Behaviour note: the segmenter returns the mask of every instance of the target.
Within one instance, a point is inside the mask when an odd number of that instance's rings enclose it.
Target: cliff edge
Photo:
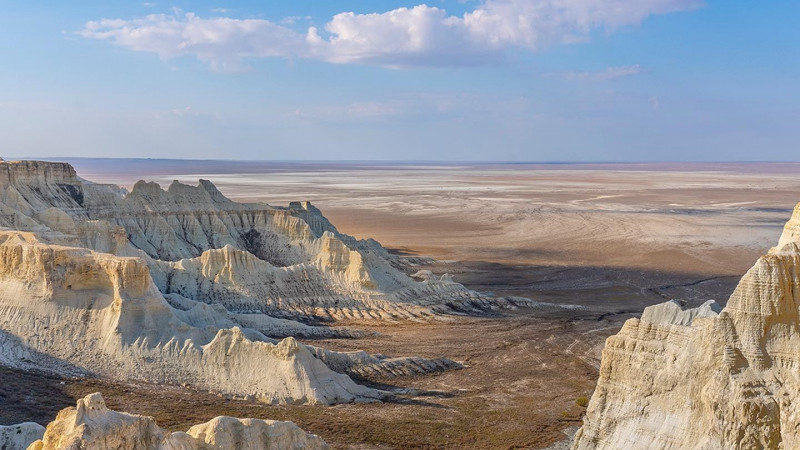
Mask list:
[[[681,311],[677,304],[658,305],[647,309],[641,318],[628,320],[620,332],[606,341],[597,388],[589,403],[583,426],[577,434],[572,449],[577,450],[600,449],[800,449],[800,314],[800,208],[799,204],[786,226],[777,246],[761,257],[743,277],[724,308],[720,310],[710,303],[692,311]]]

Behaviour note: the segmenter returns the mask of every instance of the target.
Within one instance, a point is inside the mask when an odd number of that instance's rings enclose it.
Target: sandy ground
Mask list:
[[[724,303],[743,272],[776,241],[793,205],[800,200],[800,164],[661,165],[416,165],[257,163],[168,163],[144,160],[122,165],[92,160],[71,160],[83,178],[132,186],[140,177],[158,181],[211,179],[232,199],[284,205],[293,200],[311,200],[344,232],[361,237],[373,237],[408,259],[407,272],[428,268],[439,274],[446,272],[473,289],[582,307],[558,311],[526,310],[495,317],[472,317],[428,324],[342,324],[379,331],[380,335],[361,339],[314,341],[318,345],[341,350],[359,349],[392,355],[446,356],[467,363],[465,369],[425,377],[362,380],[389,388],[407,389],[385,404],[326,407],[264,406],[177,388],[118,385],[95,380],[67,380],[6,370],[0,371],[0,423],[51,420],[57,410],[85,393],[102,390],[111,407],[155,416],[163,426],[178,430],[221,414],[291,420],[340,448],[545,448],[564,440],[564,430],[574,432],[584,410],[576,400],[592,394],[604,339],[618,330],[623,321],[640,313],[645,306],[677,297],[692,306],[710,298]],[[416,256],[433,256],[440,260],[431,262]]]

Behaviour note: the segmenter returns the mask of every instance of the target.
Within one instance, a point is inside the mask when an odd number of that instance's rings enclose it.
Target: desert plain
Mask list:
[[[307,199],[320,209],[340,231],[361,238],[373,238],[402,257],[401,268],[411,274],[423,269],[452,274],[455,280],[477,291],[526,297],[546,304],[540,307],[414,323],[379,324],[350,321],[337,324],[376,332],[362,338],[317,340],[312,342],[336,350],[362,349],[372,353],[444,356],[465,363],[465,368],[431,375],[361,381],[397,392],[393,398],[381,404],[349,404],[334,406],[271,406],[173,387],[119,384],[92,379],[61,378],[6,369],[0,370],[0,424],[51,420],[56,412],[89,392],[102,391],[110,408],[154,416],[161,425],[176,430],[221,415],[290,420],[337,448],[557,448],[564,445],[565,433],[580,425],[585,402],[594,390],[604,338],[616,333],[626,319],[639,315],[644,307],[674,298],[692,307],[712,298],[723,306],[743,273],[776,241],[795,204],[800,202],[800,163],[705,164],[459,164],[327,163],[67,159],[84,179],[130,187],[141,178],[167,185],[174,180],[195,184],[199,178],[212,180],[229,199],[282,205]]]

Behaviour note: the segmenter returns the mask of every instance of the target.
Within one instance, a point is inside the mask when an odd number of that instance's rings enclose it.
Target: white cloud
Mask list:
[[[303,36],[266,20],[221,18],[204,19],[190,13],[181,16],[177,15],[154,14],[133,20],[107,19],[88,22],[80,34],[86,37],[109,40],[120,46],[136,51],[157,53],[164,60],[184,55],[193,55],[198,59],[209,63],[213,69],[221,71],[235,71],[243,68],[242,59],[252,57],[289,57],[304,53],[305,43]]]
[[[235,70],[243,68],[242,59],[266,57],[288,57],[309,58],[338,63],[360,63],[393,67],[478,65],[502,58],[506,51],[516,48],[535,51],[547,46],[588,41],[595,30],[612,31],[621,27],[636,25],[648,16],[692,9],[702,6],[702,0],[487,0],[461,17],[449,15],[441,8],[420,5],[410,8],[400,8],[383,13],[359,14],[348,12],[337,14],[321,29],[311,26],[304,35],[284,26],[293,24],[298,19],[293,17],[283,20],[284,25],[261,19],[201,18],[193,14],[153,15],[129,20],[109,19],[88,22],[80,34],[85,37],[106,40],[135,51],[153,52],[166,59],[184,55],[190,55],[207,62],[216,70]]]
[[[336,15],[325,27],[327,37],[323,37],[315,27],[310,28],[307,41],[314,57],[335,63],[368,63],[396,67],[420,65],[439,65],[466,64],[479,61],[478,56],[491,56],[484,45],[479,42],[470,42],[470,36],[461,19],[447,15],[443,9],[421,5],[411,8],[400,8],[381,14],[365,14],[343,13]]]
[[[591,71],[569,72],[558,74],[550,73],[544,75],[548,77],[558,76],[571,81],[602,81],[615,79],[637,75],[646,72],[644,68],[637,64],[633,65],[614,67],[610,67],[600,71]]]

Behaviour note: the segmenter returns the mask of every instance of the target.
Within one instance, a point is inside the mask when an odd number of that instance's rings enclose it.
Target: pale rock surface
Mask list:
[[[445,315],[535,305],[528,299],[487,297],[469,290],[445,276],[415,281],[393,267],[391,255],[374,240],[357,240],[341,233],[309,202],[293,202],[287,207],[236,203],[224,197],[211,182],[202,179],[196,187],[174,182],[166,191],[155,183],[139,182],[131,191],[81,180],[69,164],[31,161],[0,161],[0,363],[14,367],[42,369],[58,373],[195,386],[206,390],[273,403],[329,403],[378,400],[384,393],[354,383],[348,375],[396,376],[458,368],[462,365],[445,358],[390,357],[359,352],[334,352],[297,343],[292,337],[326,337],[359,336],[358,330],[317,326],[313,322],[343,319],[396,321],[442,319]]]
[[[800,243],[800,203],[794,209],[791,219],[785,224],[783,232],[776,247],[771,250],[772,252],[778,251],[788,244],[793,243]]]
[[[46,428],[36,423],[26,422],[25,423],[8,426],[0,426],[0,449],[7,450],[24,450],[28,448],[29,444],[42,438]]]
[[[39,432],[39,440],[31,439],[28,450],[63,450],[72,449],[95,450],[213,450],[300,449],[316,450],[329,448],[320,437],[304,432],[293,423],[258,419],[239,419],[221,416],[203,424],[193,426],[186,432],[169,433],[160,428],[151,417],[135,415],[109,410],[100,394],[95,392],[78,401],[76,407],[62,410],[53,422]]]
[[[320,449],[327,449],[328,447],[320,438],[305,432],[291,422],[283,422],[255,419],[238,419],[230,417],[220,416],[206,423],[193,426],[186,433],[201,443],[198,448],[250,450],[273,449],[277,450],[290,449],[305,449],[309,450]]]
[[[32,236],[17,232],[0,232],[0,315],[2,327],[0,334],[0,361],[8,365],[50,368],[60,372],[75,371],[119,379],[136,379],[159,383],[190,383],[203,389],[241,395],[249,395],[268,403],[292,402],[331,403],[380,398],[379,392],[356,384],[345,375],[334,372],[291,337],[277,343],[262,342],[263,335],[236,327],[221,328],[232,323],[200,319],[198,313],[185,315],[186,321],[198,323],[199,328],[181,320],[150,279],[147,266],[138,258],[124,258],[83,249],[39,244]],[[66,369],[63,363],[69,363],[73,370]]]
[[[698,307],[684,310],[678,301],[672,300],[667,302],[645,308],[641,317],[641,321],[658,325],[679,325],[690,326],[695,319],[706,317],[714,317],[718,315],[722,308],[713,300],[709,300]]]
[[[741,280],[724,309],[716,315],[712,304],[704,305],[696,311],[680,311],[677,304],[671,303],[648,309],[641,319],[629,319],[620,332],[606,341],[597,388],[589,404],[583,426],[576,436],[572,449],[800,449],[800,299],[800,210],[798,206],[784,230],[778,246],[759,259]]]

